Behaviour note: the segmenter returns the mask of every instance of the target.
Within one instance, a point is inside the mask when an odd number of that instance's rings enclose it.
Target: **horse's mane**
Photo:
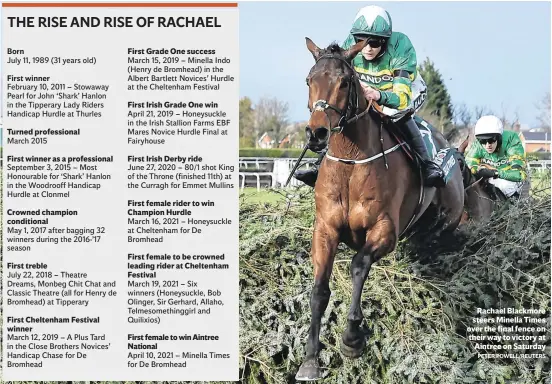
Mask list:
[[[335,54],[342,55],[343,51],[343,50],[340,46],[336,41],[335,41],[331,43],[323,50],[323,54]]]
[[[339,57],[343,58],[343,53],[344,51],[336,41],[335,41],[331,43],[325,48],[320,50],[318,57],[321,57],[326,55],[330,55],[335,57]],[[317,66],[315,64],[311,69],[309,76],[316,70]]]

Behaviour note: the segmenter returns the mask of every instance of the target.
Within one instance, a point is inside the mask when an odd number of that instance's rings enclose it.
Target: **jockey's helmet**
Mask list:
[[[372,36],[376,36],[381,38],[388,39],[392,33],[392,21],[389,13],[381,7],[373,5],[369,5],[360,9],[355,17],[353,25],[350,32],[355,38],[364,38]]]
[[[487,115],[481,117],[476,123],[474,131],[476,138],[481,138],[482,139],[494,137],[501,137],[504,130],[502,121],[497,117],[493,115]]]
[[[474,132],[476,138],[482,145],[486,142],[492,143],[497,142],[497,148],[501,147],[502,143],[502,135],[504,130],[502,121],[497,117],[493,115],[487,115],[481,117],[476,123],[475,127]]]

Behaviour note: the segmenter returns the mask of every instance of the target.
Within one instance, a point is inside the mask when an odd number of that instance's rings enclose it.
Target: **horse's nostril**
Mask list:
[[[320,127],[315,130],[314,135],[318,140],[326,140],[328,136],[328,129],[324,127]]]

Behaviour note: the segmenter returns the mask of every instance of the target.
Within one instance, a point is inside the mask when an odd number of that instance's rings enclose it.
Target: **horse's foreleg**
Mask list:
[[[311,312],[311,322],[308,339],[306,347],[306,356],[296,376],[296,380],[315,380],[322,377],[319,367],[318,360],[318,355],[320,351],[320,343],[319,339],[321,324],[321,320],[329,303],[330,293],[329,281],[332,273],[334,259],[338,244],[338,234],[337,230],[322,222],[321,224],[316,224],[313,236],[312,249],[312,260],[314,268],[314,285],[311,294],[310,304]]]
[[[352,258],[350,270],[353,286],[352,299],[348,319],[347,327],[342,336],[341,351],[345,356],[355,358],[362,355],[365,344],[365,337],[360,327],[363,319],[363,314],[360,306],[363,287],[370,271],[372,265],[384,256],[393,250],[396,244],[396,230],[391,220],[387,217],[381,220],[372,228],[367,233],[365,246]]]

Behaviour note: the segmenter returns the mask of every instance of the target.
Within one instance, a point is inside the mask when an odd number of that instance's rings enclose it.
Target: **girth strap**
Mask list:
[[[400,148],[401,146],[406,145],[405,141],[400,143],[386,150],[366,159],[359,160],[345,159],[341,159],[333,156],[328,153],[326,153],[326,157],[331,160],[348,164],[363,164],[371,162],[385,155],[386,154],[393,152]]]

